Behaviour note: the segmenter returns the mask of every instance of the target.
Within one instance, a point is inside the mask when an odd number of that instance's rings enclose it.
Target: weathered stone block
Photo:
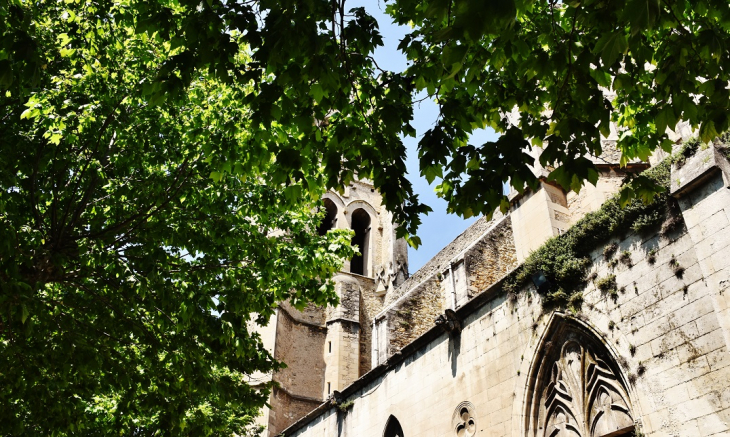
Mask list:
[[[700,150],[692,157],[687,159],[681,166],[675,165],[672,167],[670,187],[670,194],[675,197],[682,197],[686,192],[690,191],[699,186],[715,173],[719,171],[724,173],[725,182],[727,187],[727,175],[730,175],[730,165],[722,153],[713,146]]]
[[[725,347],[721,347],[707,354],[707,359],[709,364],[712,371],[716,371],[725,368],[730,365],[730,354]]]
[[[705,436],[709,436],[721,433],[726,433],[730,434],[730,428],[729,424],[730,416],[730,410],[720,411],[718,414],[709,414],[696,419],[699,427],[699,435]]]

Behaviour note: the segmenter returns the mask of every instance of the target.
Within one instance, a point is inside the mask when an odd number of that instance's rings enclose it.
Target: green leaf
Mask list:
[[[436,177],[443,178],[443,174],[441,165],[436,164],[424,167],[422,171],[422,175],[426,178],[427,182],[430,184],[434,181]]]
[[[321,85],[317,83],[311,85],[309,95],[314,98],[315,102],[320,103],[322,99],[324,96],[324,91]]]
[[[675,129],[677,122],[677,118],[674,111],[673,106],[667,105],[661,109],[657,116],[655,120],[656,126],[656,130],[658,134],[664,134],[667,128],[673,131]]]
[[[625,54],[628,50],[628,43],[624,32],[619,30],[614,32],[606,33],[598,40],[593,50],[594,53],[600,53],[600,56],[606,66],[611,66]]]
[[[466,45],[462,45],[448,44],[444,49],[442,53],[442,61],[445,66],[450,66],[455,63],[459,63],[462,62],[467,52],[468,48]]]
[[[21,121],[22,119],[26,119],[33,118],[38,115],[39,111],[34,107],[29,107],[21,113],[20,117]]]
[[[714,121],[708,120],[701,124],[699,134],[700,140],[704,143],[709,143],[719,136],[718,132],[716,130],[715,126]]]
[[[591,69],[590,74],[599,85],[607,88],[611,86],[611,82],[612,78],[609,73],[602,70],[595,69]]]
[[[629,21],[631,28],[631,35],[633,36],[641,32],[652,29],[656,23],[661,10],[660,0],[628,0],[628,1],[625,7],[625,14]]]

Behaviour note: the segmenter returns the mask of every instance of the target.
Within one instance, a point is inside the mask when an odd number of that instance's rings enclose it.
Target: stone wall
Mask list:
[[[360,323],[339,319],[327,324],[327,342],[324,349],[324,354],[326,366],[325,376],[322,394],[322,398],[329,396],[333,390],[341,390],[359,377],[360,365],[359,359],[360,343]],[[313,350],[309,352],[315,354],[319,351]]]
[[[386,318],[388,348],[385,352],[385,358],[390,356],[433,327],[435,319],[444,312],[446,305],[442,282],[434,277],[420,285],[410,293],[401,301],[389,308]]]
[[[447,268],[449,263],[469,246],[480,238],[492,227],[496,221],[502,219],[501,215],[495,212],[495,218],[491,221],[483,217],[480,218],[444,248],[440,251],[420,269],[409,277],[407,281],[400,285],[393,291],[388,293],[385,298],[384,307],[388,306],[410,291],[420,283],[442,272]]]
[[[504,220],[489,233],[479,240],[473,248],[464,256],[469,282],[468,286],[472,294],[470,298],[483,291],[503,277],[517,266],[512,228],[510,220]]]
[[[371,369],[371,362],[372,322],[374,315],[382,309],[382,297],[376,295],[374,279],[347,273],[339,273],[334,278],[340,303],[337,307],[331,307],[327,309],[327,336],[324,353],[327,367],[323,394],[324,398],[333,390],[340,390]],[[327,386],[329,381],[331,389]]]
[[[361,287],[360,300],[360,328],[359,347],[360,351],[359,358],[359,377],[368,372],[372,367],[372,356],[371,352],[372,344],[372,328],[374,317],[383,309],[383,296],[378,296],[375,289],[376,285],[374,281],[367,278],[359,278]]]
[[[437,317],[444,313],[445,309],[459,307],[494,283],[516,267],[517,263],[511,225],[510,217],[503,217],[498,220],[488,221],[483,218],[479,220],[402,285],[393,296],[386,296],[386,302],[391,301],[377,321],[379,336],[385,336],[378,348],[378,362],[382,362],[433,327]]]
[[[527,190],[524,194],[513,199],[513,205],[510,213],[514,236],[516,256],[519,262],[523,262],[530,254],[544,243],[547,239],[560,234],[569,227],[570,212],[567,206],[565,195],[562,190],[541,181],[540,188],[536,191]]]
[[[272,407],[268,412],[269,417],[268,428],[269,435],[274,436],[278,435],[280,431],[304,416],[323,402],[317,399],[310,399],[291,395],[282,388],[275,387],[272,392],[270,399],[270,403]]]
[[[301,310],[298,310],[291,305],[288,301],[284,301],[278,305],[285,310],[288,316],[298,322],[312,325],[323,326],[325,325],[326,315],[326,309],[324,308],[310,303]]]
[[[605,432],[631,431],[634,425],[646,436],[730,436],[730,359],[728,321],[730,275],[730,195],[724,173],[716,166],[686,177],[674,193],[678,196],[687,227],[663,234],[638,235],[627,230],[626,235],[604,244],[618,244],[616,255],[627,253],[619,264],[603,258],[603,246],[594,248],[590,280],[582,290],[584,301],[580,312],[573,314],[545,310],[532,285],[525,286],[516,302],[507,299],[498,282],[455,311],[464,328],[459,332],[448,332],[434,326],[368,375],[338,394],[335,401],[352,405],[344,411],[325,405],[287,431],[287,436],[380,436],[390,415],[397,418],[406,436],[456,436],[459,427],[469,425],[479,436],[534,436],[570,423],[582,437],[592,435],[587,417],[595,417]],[[546,395],[561,397],[562,408],[548,413],[541,406],[547,405]],[[599,290],[597,282],[613,275],[617,291]],[[596,372],[597,368],[601,377],[579,382]],[[592,405],[583,411],[578,405]],[[549,387],[562,387],[560,393]]]
[[[599,165],[600,176],[596,186],[586,183],[579,193],[571,192],[567,194],[568,208],[570,211],[570,224],[574,224],[588,213],[598,210],[605,201],[617,193],[626,176],[626,171],[612,167]],[[635,165],[629,169],[633,172],[643,170],[647,165]]]
[[[302,320],[307,318],[295,310],[291,314],[283,304],[278,310],[277,319],[277,328],[274,358],[287,364],[287,367],[275,373],[272,378],[283,387],[270,399],[271,409],[269,420],[269,429],[270,435],[275,435],[295,420],[299,419],[303,414],[297,415],[311,406],[321,402],[325,368],[323,353],[326,335],[326,328],[320,325],[308,323]],[[313,319],[316,312],[312,308],[304,314],[309,314]],[[297,319],[291,315],[298,315]]]

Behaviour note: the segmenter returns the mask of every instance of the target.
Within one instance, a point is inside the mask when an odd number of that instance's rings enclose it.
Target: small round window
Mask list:
[[[452,421],[455,431],[457,437],[471,437],[475,435],[477,430],[474,406],[469,402],[462,402],[456,409],[452,417]]]

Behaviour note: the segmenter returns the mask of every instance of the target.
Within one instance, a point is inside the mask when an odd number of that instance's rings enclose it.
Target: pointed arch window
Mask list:
[[[400,424],[398,420],[392,415],[390,415],[386,423],[386,426],[382,437],[404,437],[404,433]]]
[[[352,229],[355,233],[351,243],[358,247],[360,254],[353,257],[350,263],[350,272],[353,273],[368,276],[369,242],[371,219],[369,214],[363,209],[359,208],[352,213],[351,223]]]
[[[589,328],[575,321],[556,314],[542,340],[542,345],[534,360],[528,391],[529,400],[527,404],[526,424],[529,437],[614,437],[634,435],[634,421],[626,384],[619,368],[605,346]]]

